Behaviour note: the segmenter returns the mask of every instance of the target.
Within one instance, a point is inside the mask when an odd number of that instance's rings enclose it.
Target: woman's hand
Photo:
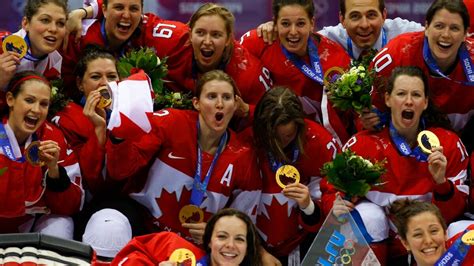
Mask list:
[[[17,68],[17,67],[20,63],[20,61],[19,54],[14,52],[5,52],[2,54],[0,54],[0,89],[6,87],[16,72]]]
[[[92,18],[93,10],[94,9],[90,6],[84,8],[87,12],[87,13],[81,8],[72,10],[68,15],[68,18],[66,22],[66,34],[64,38],[63,45],[63,50],[66,50],[68,46],[69,36],[70,34],[74,34],[74,42],[77,43],[79,42],[82,35],[82,21],[83,19]]]
[[[236,95],[236,104],[237,108],[234,114],[238,117],[247,117],[249,113],[249,105],[243,101],[243,100],[240,96]]]
[[[355,206],[353,202],[357,202],[357,198],[354,198],[350,201],[340,198],[342,197],[337,196],[333,204],[333,206],[332,211],[334,216],[338,217],[349,212],[353,210]]]
[[[45,163],[45,164],[48,168],[48,176],[52,178],[58,178],[59,176],[58,159],[59,161],[60,150],[61,150],[57,142],[56,142],[52,140],[44,140],[46,141],[41,141],[39,147],[39,157],[41,161]]]
[[[189,229],[189,231],[193,239],[196,244],[202,244],[203,242],[203,237],[206,224],[205,222],[200,222],[202,223],[184,223],[181,225],[185,228]]]
[[[257,32],[258,37],[259,37],[263,38],[264,42],[270,45],[271,45],[276,38],[278,33],[276,27],[274,27],[274,25],[273,21],[269,21],[259,25],[256,30]]]
[[[360,114],[360,119],[364,129],[374,131],[376,130],[376,126],[380,123],[380,119],[378,115],[375,113],[367,109],[364,109],[362,112],[361,116]]]
[[[96,107],[100,100],[101,99],[100,90],[106,87],[101,87],[89,93],[85,104],[83,110],[83,114],[91,121],[94,126],[96,135],[98,139],[100,145],[104,145],[106,140],[106,113],[104,109]]]
[[[310,203],[311,199],[308,187],[307,186],[300,183],[294,183],[287,185],[282,191],[282,193],[287,197],[296,201],[300,209],[304,209],[308,207]]]
[[[432,152],[428,157],[428,168],[436,184],[441,184],[445,182],[446,182],[446,176],[445,178],[447,163],[447,159],[445,155],[443,153],[443,148],[444,147],[440,146],[438,147],[432,148]]]
[[[260,247],[260,252],[259,252],[261,257],[262,265],[267,266],[281,266],[282,264],[279,260],[267,251],[262,247],[261,249]]]

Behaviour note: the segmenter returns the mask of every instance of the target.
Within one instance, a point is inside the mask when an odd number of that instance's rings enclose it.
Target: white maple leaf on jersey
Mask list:
[[[283,206],[286,202],[288,211],[287,214],[289,218],[293,209],[297,203],[293,200],[288,198],[281,193],[262,193],[261,196],[261,200],[259,206],[259,214],[263,214],[264,215],[269,219],[270,219],[266,206],[270,206],[272,202],[272,199],[275,198],[278,203]]]
[[[193,178],[171,167],[159,159],[156,159],[149,171],[147,181],[143,189],[138,193],[131,193],[130,196],[137,201],[147,207],[155,218],[158,218],[162,216],[162,212],[155,199],[161,197],[163,189],[170,194],[175,192],[177,202],[179,202],[183,189],[191,190],[193,185]]]

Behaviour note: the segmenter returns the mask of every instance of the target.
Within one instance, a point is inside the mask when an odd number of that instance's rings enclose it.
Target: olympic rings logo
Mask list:
[[[354,241],[349,239],[344,242],[344,244],[343,248],[340,249],[339,254],[335,259],[336,266],[337,265],[350,265],[352,261],[352,257],[355,253],[355,245]]]

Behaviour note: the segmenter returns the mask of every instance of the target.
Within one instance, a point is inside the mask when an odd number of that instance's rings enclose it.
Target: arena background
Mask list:
[[[233,12],[236,17],[236,37],[240,37],[240,35],[262,23],[271,19],[271,0],[222,0],[213,2],[224,4]],[[144,8],[146,12],[153,12],[165,18],[186,22],[190,16],[201,4],[210,1],[182,0],[145,0]],[[400,17],[419,22],[424,24],[424,15],[432,0],[385,0],[389,18]],[[22,11],[26,1],[24,0],[1,0],[0,15],[0,29],[5,29],[13,32],[18,30],[22,15]],[[334,25],[338,23],[338,0],[315,0],[316,10],[316,25],[317,29],[329,25]],[[69,0],[70,9],[82,6],[82,0]]]

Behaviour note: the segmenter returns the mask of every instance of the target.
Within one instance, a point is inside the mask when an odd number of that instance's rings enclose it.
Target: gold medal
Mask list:
[[[436,135],[432,132],[427,130],[423,130],[418,134],[417,139],[418,144],[423,152],[427,154],[431,154],[432,152],[432,148],[438,147],[440,146],[440,142]]]
[[[31,143],[30,144],[25,150],[25,153],[26,159],[31,165],[36,166],[43,166],[44,164],[43,160],[42,162],[39,155],[39,149],[40,143],[39,141],[35,141]]]
[[[474,230],[471,230],[469,231],[464,234],[463,235],[461,239],[464,244],[469,245],[474,245]]]
[[[195,266],[196,264],[196,258],[192,251],[189,250],[185,248],[180,248],[173,251],[169,258],[169,261],[175,262],[180,266]]]
[[[108,88],[102,88],[99,92],[101,96],[101,97],[97,105],[98,108],[106,108],[110,106],[112,102],[112,95]]]
[[[276,172],[276,179],[277,183],[281,188],[285,188],[288,185],[294,183],[299,183],[300,179],[300,175],[298,171],[294,166],[290,165],[284,165],[280,167],[279,167],[277,171]]]
[[[179,215],[179,219],[181,223],[199,223],[203,222],[204,218],[204,214],[202,210],[198,206],[190,204],[186,205],[180,210]]]
[[[28,49],[26,41],[21,37],[17,35],[10,35],[3,40],[2,47],[4,52],[8,51],[13,52],[15,52],[19,54],[20,59],[24,57],[26,54]]]
[[[340,67],[336,66],[334,66],[325,71],[325,74],[323,80],[325,88],[326,87],[327,87],[329,83],[334,75],[340,75],[344,74],[344,70]]]

